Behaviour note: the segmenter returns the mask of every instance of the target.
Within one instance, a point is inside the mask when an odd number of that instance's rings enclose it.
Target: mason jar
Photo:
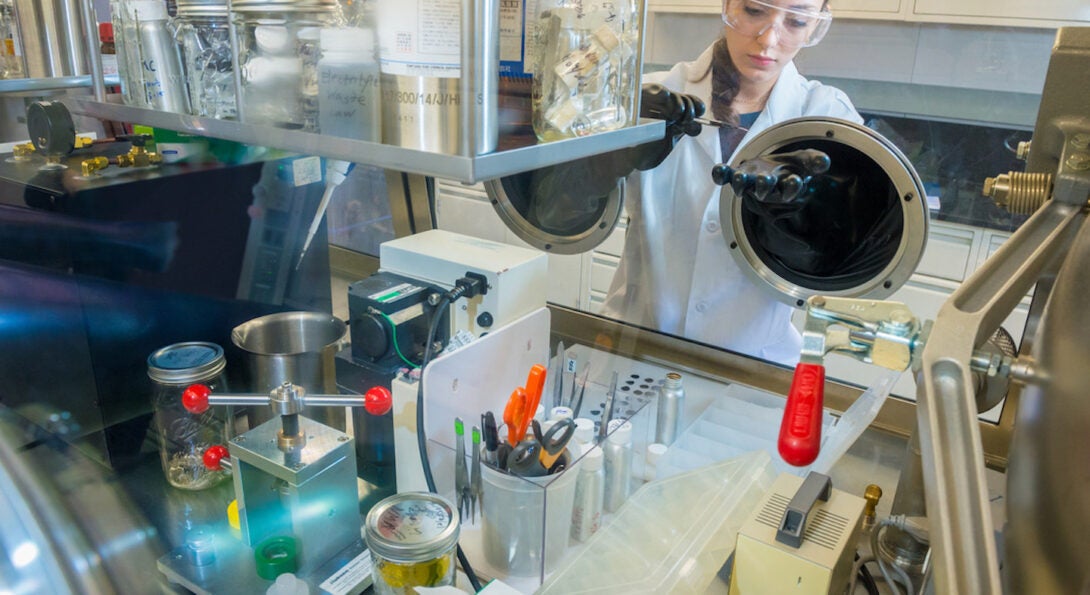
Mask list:
[[[152,401],[162,466],[167,481],[174,487],[187,490],[201,490],[215,485],[228,476],[227,471],[212,471],[203,465],[203,452],[212,445],[224,444],[227,437],[225,419],[216,415],[217,408],[208,408],[203,414],[191,414],[182,405],[182,394],[188,386],[198,383],[206,385],[214,392],[226,391],[225,362],[223,349],[214,343],[200,342],[186,342],[166,346],[152,353],[147,359],[148,373],[154,385]]]
[[[314,131],[318,129],[318,61],[320,57],[319,33],[322,28],[340,26],[342,19],[337,0],[234,0],[231,5],[231,17],[237,38],[238,47],[236,67],[239,72],[239,113],[243,122]]]
[[[533,128],[540,141],[552,141],[620,128],[635,123],[634,99],[638,91],[639,13],[631,0],[543,0],[538,4],[537,24],[532,56],[534,64],[532,91]]]
[[[175,36],[181,50],[186,76],[191,109],[194,115],[233,120],[237,115],[234,73],[228,17],[227,0],[177,0],[177,12],[174,20]]]
[[[373,561],[372,574],[374,592],[378,595],[409,595],[417,593],[417,588],[428,587],[453,586],[455,579],[455,558],[460,529],[458,513],[448,500],[435,494],[423,492],[406,492],[391,496],[377,503],[368,514],[365,523],[364,536]]]

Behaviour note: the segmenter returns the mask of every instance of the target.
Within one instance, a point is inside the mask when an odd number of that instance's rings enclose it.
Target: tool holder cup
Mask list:
[[[543,576],[555,567],[569,541],[578,467],[573,452],[566,448],[558,460],[564,464],[564,471],[538,477],[523,477],[504,472],[486,464],[482,465],[482,491],[481,502],[483,547],[487,563],[495,569],[516,576]]]

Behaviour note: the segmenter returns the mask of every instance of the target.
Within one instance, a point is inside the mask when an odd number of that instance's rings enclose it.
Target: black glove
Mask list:
[[[643,171],[655,168],[670,154],[676,143],[683,135],[696,136],[700,133],[702,126],[696,120],[704,115],[706,109],[703,101],[694,96],[671,91],[662,85],[654,83],[642,85],[640,117],[666,120],[666,132],[663,139],[638,146],[633,149],[636,169]]]
[[[811,191],[815,177],[828,172],[831,165],[830,157],[823,152],[812,149],[805,149],[792,152],[766,155],[742,162],[736,169],[723,164],[716,166],[712,173],[713,180],[720,185],[730,184],[736,195],[768,205],[787,205],[804,199]]]

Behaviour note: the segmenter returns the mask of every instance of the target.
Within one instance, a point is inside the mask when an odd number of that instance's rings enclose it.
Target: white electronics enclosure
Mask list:
[[[453,287],[456,280],[470,273],[482,275],[487,281],[487,293],[456,302],[451,311],[451,334],[464,330],[476,336],[499,328],[546,305],[548,257],[543,252],[440,230],[431,230],[383,243],[380,247],[380,266],[382,270],[432,283],[447,288]]]

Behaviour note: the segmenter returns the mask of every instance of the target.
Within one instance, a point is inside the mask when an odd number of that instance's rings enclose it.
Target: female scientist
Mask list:
[[[775,301],[751,282],[735,264],[719,227],[719,187],[709,174],[715,164],[730,162],[737,148],[773,124],[801,116],[827,116],[863,122],[844,92],[800,76],[792,60],[801,48],[816,45],[828,29],[832,16],[823,0],[723,0],[724,35],[694,61],[677,64],[667,72],[648,75],[643,79],[701,99],[715,118],[735,125],[718,128],[706,125],[696,137],[683,137],[660,165],[627,178],[626,205],[630,219],[623,254],[601,314],[779,363],[792,364],[798,360],[802,339],[791,323],[792,307]]]

